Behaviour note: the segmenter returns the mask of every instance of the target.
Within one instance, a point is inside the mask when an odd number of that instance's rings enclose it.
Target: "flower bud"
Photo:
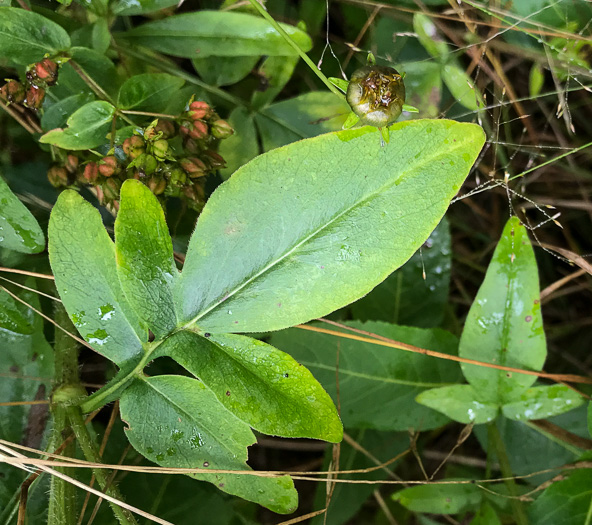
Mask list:
[[[0,89],[0,98],[10,103],[20,104],[24,102],[25,98],[25,89],[23,85],[19,82],[15,80],[11,80]]]
[[[348,86],[346,98],[354,113],[359,117],[362,124],[375,126],[380,128],[391,124],[400,116],[405,99],[405,88],[402,76],[393,68],[373,65],[361,68],[354,72]]]
[[[85,183],[94,184],[97,180],[99,174],[99,170],[98,166],[96,162],[90,162],[85,165],[83,172],[82,177]]]
[[[26,98],[24,102],[24,105],[32,109],[41,109],[46,93],[44,88],[37,87],[30,84],[26,92]]]
[[[189,136],[195,139],[202,139],[208,135],[208,127],[206,123],[196,119],[193,123],[193,129],[190,131]]]
[[[162,133],[162,137],[166,139],[171,137],[175,135],[175,126],[173,122],[167,120],[159,119],[157,124],[154,129],[158,132]]]
[[[153,174],[147,182],[147,185],[154,195],[158,195],[162,194],[165,190],[167,185],[166,180]]]
[[[117,160],[114,156],[105,156],[100,162],[98,168],[99,173],[105,177],[110,177],[119,172],[119,166]]]
[[[46,83],[46,85],[51,86],[56,84],[58,76],[58,67],[57,63],[52,60],[48,58],[46,58],[39,62],[34,65],[34,74],[36,78]]]
[[[188,114],[190,118],[194,120],[207,118],[211,113],[212,109],[206,102],[202,101],[195,101],[190,104]]]
[[[171,185],[180,187],[186,184],[187,180],[187,175],[182,169],[178,168],[173,168],[168,175],[169,179],[169,182]]]
[[[202,187],[198,184],[191,184],[193,185],[184,186],[182,189],[184,196],[190,201],[198,202],[203,201],[204,197],[204,192]]]
[[[150,126],[144,130],[143,136],[146,141],[150,141],[154,139],[158,134],[158,132],[155,128],[155,126]]]
[[[65,163],[65,167],[68,172],[71,173],[76,173],[79,163],[79,159],[75,155],[69,154],[66,159]]]
[[[136,135],[124,140],[122,147],[124,153],[132,159],[135,159],[145,152],[145,142],[143,138],[139,136]]]
[[[226,163],[223,157],[222,157],[217,153],[211,150],[206,150],[203,154],[204,161],[214,170],[216,169],[225,167]]]
[[[234,133],[234,129],[223,119],[219,119],[211,124],[211,134],[216,138],[220,139],[224,139],[230,136]]]
[[[49,168],[47,175],[48,175],[48,179],[52,186],[56,187],[56,188],[60,187],[67,186],[69,182],[68,179],[69,179],[67,170],[62,166],[54,165]]]
[[[140,172],[140,176],[145,175],[151,175],[156,170],[158,163],[154,156],[149,154],[143,153],[131,163],[130,163],[129,167],[134,167]]]
[[[103,204],[111,202],[119,199],[119,195],[121,184],[121,182],[115,178],[107,178],[101,186],[103,192],[104,198]]]
[[[168,145],[168,141],[164,139],[159,139],[153,143],[152,150],[153,155],[159,159],[164,159],[168,152],[169,147]]]
[[[206,175],[207,168],[203,161],[196,157],[188,157],[190,158],[181,159],[180,164],[184,171],[188,174],[190,178],[197,178]]]

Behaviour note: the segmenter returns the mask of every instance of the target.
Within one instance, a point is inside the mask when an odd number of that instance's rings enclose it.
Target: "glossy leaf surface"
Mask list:
[[[28,65],[43,58],[45,54],[53,55],[66,50],[70,47],[70,39],[66,31],[58,24],[36,13],[21,8],[11,7],[0,7],[0,57],[10,59],[20,65]]]
[[[258,155],[259,151],[259,146],[257,138],[257,132],[253,117],[245,108],[238,107],[233,110],[228,118],[228,122],[234,130],[234,134],[221,142],[219,146],[219,152],[226,161],[226,167],[219,171],[224,179],[226,179],[231,176],[234,171]]]
[[[458,422],[466,424],[472,423],[481,424],[489,422],[495,419],[499,412],[499,406],[494,403],[484,403],[477,401],[477,396],[473,388],[469,385],[455,385],[439,388],[431,389],[422,393],[417,396],[416,401],[421,404],[438,411]]]
[[[259,69],[258,74],[263,84],[263,88],[254,92],[252,98],[251,103],[254,108],[261,108],[271,103],[289,81],[300,58],[298,55],[293,57],[268,57]]]
[[[260,56],[255,56],[225,57],[214,57],[196,58],[192,60],[192,64],[203,80],[210,85],[219,86],[223,86],[235,84],[247,76],[253,69],[259,60]]]
[[[396,501],[408,509],[417,512],[423,512],[433,514],[455,514],[476,507],[482,500],[483,494],[480,488],[471,484],[455,484],[452,479],[450,484],[429,484],[411,487],[403,490],[392,495],[392,499]]]
[[[127,435],[134,448],[151,460],[162,466],[213,469],[247,470],[247,447],[255,442],[255,437],[248,426],[223,408],[213,394],[198,380],[180,376],[159,376],[149,378],[137,379],[124,393],[121,399],[121,418],[128,423]],[[258,503],[280,513],[291,513],[297,505],[297,496],[290,477],[270,478],[255,476],[224,474],[200,474],[191,475],[197,479],[208,481],[224,491]]]
[[[51,144],[62,148],[74,150],[82,150],[96,147],[106,142],[106,134],[110,131],[115,112],[115,108],[110,103],[103,101],[94,101],[83,106],[73,113],[68,119],[66,129],[55,129],[45,134],[39,139],[41,143]]]
[[[410,428],[430,429],[446,423],[446,418],[431,410],[416,404],[414,400],[416,395],[426,389],[458,381],[460,377],[460,370],[456,363],[372,344],[294,328],[272,334],[270,342],[275,346],[287,352],[310,370],[332,396],[337,401],[336,375],[339,374],[339,400],[344,426],[382,430],[406,430]],[[360,323],[352,322],[347,325],[398,341],[450,354],[456,353],[457,338],[442,330],[426,330],[377,322]],[[320,327],[327,328],[326,324],[315,324]]]
[[[199,219],[189,245],[186,261],[176,294],[181,321],[212,332],[255,332],[281,329],[322,316],[364,295],[406,261],[427,238],[441,219],[451,199],[458,191],[484,142],[484,135],[481,127],[444,120],[401,122],[392,127],[393,142],[382,149],[377,129],[369,127],[328,134],[272,151],[241,168],[214,192]],[[262,235],[261,224],[267,225]]]
[[[397,324],[424,327],[436,327],[442,322],[448,298],[451,262],[451,240],[448,222],[445,217],[428,238],[421,248],[399,269],[392,274],[367,295],[351,305],[353,316],[360,321],[379,320]]]
[[[11,190],[6,182],[0,177],[0,247],[28,254],[42,252],[45,247],[45,240],[44,235],[37,221],[31,213]]]
[[[298,54],[267,21],[259,17],[243,13],[228,11],[201,11],[171,16],[144,24],[129,31],[121,36],[135,44],[139,44],[169,55],[194,59],[212,56],[293,56]],[[284,29],[303,51],[309,51],[313,45],[307,34],[293,26],[281,24]]]
[[[51,213],[49,228],[49,255],[57,289],[67,311],[78,331],[95,350],[120,365],[142,353],[142,342],[147,340],[147,331],[141,327],[136,315],[127,302],[118,280],[114,245],[103,226],[99,212],[74,191],[68,190],[61,194]]]
[[[538,272],[533,250],[526,231],[517,218],[512,218],[507,223],[489,266],[484,280],[470,309],[460,341],[459,353],[461,357],[513,367],[540,371],[546,356],[546,344],[539,298]],[[503,404],[516,400],[536,380],[536,376],[513,373],[474,365],[462,364],[463,373],[476,392],[479,401]]]
[[[230,412],[257,430],[268,434],[286,437],[303,437],[320,439],[333,442],[340,442],[344,431],[332,400],[308,370],[288,355],[263,342],[243,336],[228,334],[210,334],[206,336],[185,331],[176,333],[165,341],[159,350],[159,355],[168,355],[201,380]]]
[[[0,329],[19,334],[29,334],[33,333],[33,327],[22,310],[24,305],[18,302],[11,296],[3,290],[0,289]]]
[[[117,0],[111,3],[110,8],[112,13],[120,16],[124,15],[128,16],[148,13],[156,11],[179,4],[179,0]]]
[[[48,131],[56,128],[60,128],[66,125],[68,118],[80,107],[93,100],[93,96],[87,93],[80,93],[80,94],[68,96],[51,105],[48,109],[45,110],[41,118],[41,126],[44,131]]]
[[[178,273],[173,256],[173,248],[162,208],[154,194],[141,182],[129,179],[122,186],[120,196],[120,207],[115,224],[117,269],[122,288],[130,305],[134,308],[140,319],[150,328],[157,338],[165,336],[176,327],[176,316],[172,293],[172,288]]]
[[[129,79],[121,86],[118,97],[118,106],[123,109],[130,110],[161,113],[165,110],[171,99],[184,84],[184,80],[178,77],[163,73],[146,73],[148,74],[135,75]]]
[[[516,400],[503,406],[502,411],[503,415],[508,418],[519,421],[523,420],[544,419],[555,416],[573,409],[583,404],[585,399],[565,385],[552,385],[550,386],[544,386],[534,387],[527,390]]]

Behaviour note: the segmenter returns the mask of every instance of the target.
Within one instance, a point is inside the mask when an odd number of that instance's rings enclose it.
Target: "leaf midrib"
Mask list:
[[[186,328],[196,323],[224,302],[228,301],[231,298],[237,293],[294,253],[300,247],[336,222],[345,215],[360,206],[364,205],[392,186],[410,172],[420,169],[427,164],[455,150],[464,149],[466,140],[456,142],[456,147],[451,147],[444,152],[442,152],[413,164],[413,168],[408,168],[400,173],[398,177],[391,179],[379,188],[368,194],[368,196],[356,202],[346,209],[336,215],[327,222],[305,237],[285,253],[273,261],[269,263],[257,273],[226,294],[223,299],[218,300],[209,307],[199,313],[181,328]]]

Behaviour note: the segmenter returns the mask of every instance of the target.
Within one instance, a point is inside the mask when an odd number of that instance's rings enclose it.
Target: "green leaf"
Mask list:
[[[176,293],[180,321],[213,332],[255,332],[277,330],[320,317],[363,296],[405,262],[427,238],[441,219],[452,197],[458,191],[484,142],[483,130],[475,125],[442,120],[400,122],[392,127],[393,140],[388,147],[381,147],[378,130],[370,127],[328,134],[284,147],[260,156],[241,168],[213,193],[199,219],[189,245],[186,260]]]
[[[367,295],[351,305],[351,310],[355,318],[362,321],[371,320],[380,320],[397,324],[423,327],[427,328],[438,326],[442,321],[448,300],[451,262],[451,240],[448,222],[445,217],[432,233],[418,252],[398,270],[392,274]]]
[[[291,143],[308,137],[312,137],[330,131],[341,130],[344,122],[351,109],[344,99],[329,92],[311,92],[300,96],[273,104],[262,110],[255,115],[255,121],[260,132],[265,151]]]
[[[156,197],[142,182],[128,179],[122,186],[120,196],[120,207],[115,224],[117,270],[122,288],[129,303],[134,309],[143,323],[149,327],[159,340],[174,329],[176,325],[176,316],[173,302],[172,289],[175,279],[179,276],[174,260],[172,243],[162,208]]]
[[[587,419],[588,425],[588,431],[591,436],[592,436],[592,403],[591,401],[588,405],[588,415]]]
[[[188,58],[200,58],[212,56],[295,56],[297,53],[275,29],[271,27],[267,21],[259,17],[243,13],[227,11],[200,11],[185,14],[175,15],[159,20],[149,22],[120,35],[131,43],[141,45],[169,55]],[[309,51],[312,46],[311,38],[298,28],[285,24],[280,25],[304,52]]]
[[[0,177],[0,247],[28,254],[42,252],[45,248],[45,239],[42,230],[34,217],[28,209],[23,205],[15,194],[10,189],[6,182]]]
[[[573,409],[583,404],[584,400],[580,395],[564,385],[553,385],[549,386],[544,386],[534,387],[527,390],[515,401],[505,404],[502,408],[503,415],[508,418],[519,421],[523,420],[544,419],[564,413]]]
[[[470,523],[470,525],[502,525],[501,521],[493,507],[488,503],[484,502],[478,511],[473,519]]]
[[[529,81],[529,90],[531,98],[536,98],[540,93],[544,84],[544,72],[542,68],[539,64],[535,62],[532,66],[530,70]]]
[[[345,130],[354,127],[360,120],[360,116],[356,115],[353,111],[349,113],[347,118],[343,124],[342,128]]]
[[[60,100],[45,110],[41,118],[41,125],[43,130],[46,131],[65,126],[69,117],[79,108],[87,103],[91,102],[95,98],[90,93],[81,93],[76,95],[72,95]]]
[[[408,509],[415,512],[423,512],[433,514],[443,514],[447,515],[454,514],[474,508],[479,505],[483,497],[483,493],[480,488],[472,484],[454,484],[454,480],[447,479],[451,484],[428,484],[406,488],[392,495],[392,499],[396,501]]]
[[[66,82],[71,94],[77,94],[84,92],[92,91],[86,82],[72,66],[74,62],[80,71],[91,79],[113,98],[115,98],[121,82],[117,71],[113,62],[103,54],[89,48],[83,47],[73,47],[70,52],[72,60],[64,65],[60,71],[60,80],[58,85],[52,88],[52,92],[61,87]]]
[[[413,28],[420,42],[427,52],[433,57],[442,62],[445,62],[449,59],[450,51],[448,44],[444,41],[438,31],[436,26],[428,16],[420,12],[416,12],[413,17]]]
[[[130,78],[121,86],[118,97],[118,107],[127,110],[133,110],[160,113],[164,111],[169,103],[171,98],[176,96],[176,92],[185,84],[184,80],[178,77],[163,73],[149,73],[145,74],[135,75]]]
[[[0,328],[15,333],[28,335],[33,333],[33,327],[26,318],[19,303],[5,291],[0,289]]]
[[[470,309],[460,341],[459,356],[467,358],[512,367],[540,371],[546,356],[546,344],[539,298],[538,272],[535,257],[526,230],[514,216],[507,223],[489,266],[484,280]],[[461,367],[466,378],[475,390],[480,401],[503,404],[518,400],[519,396],[535,382],[537,376],[532,376],[462,363]]]
[[[255,438],[248,426],[223,408],[213,394],[199,380],[178,376],[158,376],[147,378],[139,378],[124,392],[120,403],[121,417],[128,425],[126,435],[136,450],[152,461],[162,466],[173,467],[233,470],[247,471],[247,447],[255,442]],[[201,474],[190,474],[196,479],[209,481],[225,492],[253,501],[280,513],[289,513],[295,510],[297,503],[297,495],[290,477],[273,478],[247,475],[219,474]]]
[[[456,363],[400,350],[311,331],[294,328],[272,334],[270,343],[287,352],[310,370],[340,406],[342,419],[346,428],[370,428],[378,430],[405,430],[415,428],[425,430],[446,424],[446,418],[433,411],[415,403],[414,397],[427,388],[453,383],[460,379],[460,370]],[[457,347],[457,339],[451,334],[442,330],[426,330],[377,322],[362,323],[350,322],[349,326],[409,344],[454,355]],[[336,376],[339,376],[339,396],[337,396]]]
[[[179,0],[115,0],[110,7],[111,12],[116,15],[122,16],[139,15],[156,11],[179,4]]]
[[[195,58],[191,61],[194,67],[204,82],[214,86],[225,86],[235,84],[244,78],[253,70],[260,58],[259,56],[215,57]]]
[[[498,404],[492,403],[483,403],[477,400],[477,395],[473,388],[469,385],[454,385],[428,390],[420,394],[416,398],[417,402],[440,412],[454,420],[466,424],[472,423],[481,424],[489,422],[493,420],[497,417],[499,410]]]
[[[103,101],[93,101],[83,106],[72,114],[68,119],[66,129],[55,129],[45,134],[39,139],[41,143],[51,144],[65,149],[74,150],[82,150],[96,147],[106,142],[106,134],[110,131],[115,113],[115,109],[110,103]]]
[[[421,118],[437,118],[439,114],[442,88],[441,65],[430,61],[422,61],[420,62],[406,62],[401,68],[405,73],[405,83],[408,103],[419,108],[418,116]],[[416,118],[416,115],[406,115],[403,113],[400,119],[405,119]],[[404,103],[403,108],[403,112],[409,111]]]
[[[585,469],[572,472],[568,478],[551,484],[532,504],[529,509],[529,522],[537,525],[561,525],[584,524],[589,516],[592,492],[592,471]]]
[[[288,355],[263,342],[243,336],[227,334],[198,334],[191,332],[181,331],[168,338],[158,350],[159,355],[168,355],[201,380],[211,390],[226,409],[258,431],[268,434],[286,437],[303,437],[335,442],[341,441],[343,434],[341,422],[331,399],[308,370]]]
[[[20,65],[27,65],[43,58],[45,54],[55,55],[62,51],[67,51],[71,44],[69,36],[63,28],[54,22],[34,12],[19,8],[7,7],[0,7],[0,57],[7,58]]]
[[[349,81],[339,78],[333,77],[329,77],[329,81],[344,93],[346,93],[349,85]]]
[[[257,138],[257,132],[252,115],[246,109],[241,107],[237,107],[229,115],[228,122],[234,130],[234,134],[221,142],[218,150],[220,154],[226,161],[226,167],[220,170],[220,173],[224,179],[230,177],[234,171],[252,159],[259,154],[259,146]]]
[[[268,57],[258,71],[259,78],[263,86],[254,92],[251,100],[251,104],[254,109],[259,109],[271,103],[282,90],[291,78],[300,57],[298,55],[291,57]]]
[[[56,285],[65,308],[77,329],[85,339],[97,351],[121,366],[126,362],[143,353],[142,342],[147,342],[147,331],[140,326],[135,314],[127,302],[118,280],[114,246],[103,226],[99,212],[74,191],[68,190],[62,193],[52,211],[49,226],[49,254]]]
[[[92,31],[92,47],[96,52],[104,54],[108,49],[110,45],[111,41],[111,36],[107,20],[104,18],[100,18],[93,24]]]
[[[442,79],[455,99],[462,105],[468,109],[473,111],[477,111],[484,106],[480,93],[472,80],[461,67],[456,64],[445,64],[442,69]]]

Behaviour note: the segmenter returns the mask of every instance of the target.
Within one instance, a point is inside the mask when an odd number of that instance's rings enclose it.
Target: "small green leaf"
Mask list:
[[[296,52],[276,30],[271,27],[267,21],[259,17],[243,13],[228,11],[201,11],[171,16],[143,24],[119,36],[135,44],[139,44],[169,55],[188,58],[200,58],[212,56],[296,56]],[[280,25],[304,52],[309,51],[312,46],[311,38],[298,28],[285,24]]]
[[[272,56],[267,58],[259,69],[258,74],[264,85],[263,89],[254,91],[251,101],[252,107],[257,110],[271,103],[281,91],[290,79],[299,60],[300,56],[288,57],[276,57]]]
[[[225,179],[231,176],[234,171],[252,159],[259,154],[259,145],[257,137],[257,132],[253,118],[246,108],[236,107],[230,114],[228,118],[228,122],[234,130],[234,134],[221,142],[218,150],[220,154],[226,161],[226,167],[220,170],[221,176]]]
[[[349,85],[349,81],[339,78],[333,77],[329,77],[329,81],[344,93],[346,93]]]
[[[479,126],[444,120],[417,120],[397,124],[390,128],[394,138],[389,146],[381,148],[378,130],[370,127],[328,134],[299,142],[260,156],[241,168],[214,192],[200,217],[190,242],[184,267],[176,292],[180,320],[210,332],[255,332],[277,330],[323,316],[363,296],[405,262],[422,244],[441,219],[451,199],[458,191],[484,142],[484,134]],[[263,235],[260,224],[267,224]]]
[[[303,437],[335,442],[341,441],[343,434],[341,422],[331,399],[308,370],[288,355],[260,341],[239,335],[210,334],[206,336],[184,331],[175,334],[166,340],[158,351],[160,355],[168,355],[200,379],[229,411],[258,431],[268,434],[286,437]]]
[[[0,247],[28,254],[42,252],[45,248],[45,239],[42,231],[37,221],[28,209],[23,205],[15,194],[10,189],[6,182],[0,177]]]
[[[164,111],[169,103],[171,98],[176,96],[176,92],[185,84],[184,80],[178,77],[163,73],[149,73],[145,74],[135,75],[130,78],[121,86],[118,97],[118,107],[127,110],[133,110],[160,113]]]
[[[413,28],[420,42],[427,52],[433,57],[442,62],[445,62],[449,59],[450,51],[448,44],[443,40],[431,18],[420,12],[416,12],[413,17]]]
[[[353,112],[350,112],[347,117],[347,118],[343,124],[342,129],[346,130],[351,128],[355,126],[360,121],[360,117]]]
[[[451,484],[428,484],[407,488],[393,494],[392,499],[396,501],[408,509],[415,512],[423,512],[433,514],[443,514],[447,515],[456,514],[460,512],[473,509],[479,505],[483,497],[483,493],[480,488],[472,484],[467,483],[459,484],[454,484],[454,480],[447,479]]]
[[[80,333],[94,349],[119,365],[143,353],[142,342],[147,342],[147,330],[141,327],[134,312],[127,302],[118,279],[115,256],[115,248],[104,227],[99,212],[74,191],[69,190],[62,192],[52,211],[49,226],[49,257],[59,295],[70,317]]]
[[[67,121],[68,128],[64,129],[55,129],[45,134],[39,139],[41,143],[51,144],[65,149],[76,150],[82,150],[96,147],[106,142],[106,134],[110,131],[115,113],[115,109],[110,103],[103,101],[95,101],[84,105],[70,116]]]
[[[416,398],[417,402],[440,412],[454,420],[466,424],[472,423],[481,424],[489,422],[493,420],[497,417],[499,410],[498,405],[493,403],[483,403],[477,400],[477,395],[473,388],[469,385],[454,385],[428,390],[420,394]]]
[[[225,57],[214,57],[196,58],[192,60],[193,65],[196,70],[204,82],[214,86],[225,86],[235,84],[244,78],[253,70],[260,58],[258,55],[253,56]]]
[[[402,109],[404,111],[414,113],[419,113],[419,109],[418,109],[413,106],[407,104],[403,104]]]
[[[29,335],[33,333],[33,327],[21,311],[22,307],[16,300],[3,290],[0,289],[0,328],[15,333]]]
[[[122,288],[130,305],[134,308],[140,319],[150,328],[157,338],[163,337],[176,327],[176,317],[172,294],[172,288],[178,273],[174,260],[172,242],[169,234],[162,207],[152,192],[141,181],[129,180],[122,185],[120,196],[120,207],[115,224],[117,269]]]
[[[468,109],[473,111],[477,111],[484,106],[481,95],[478,90],[473,81],[460,66],[451,63],[445,65],[442,69],[442,79],[455,99],[462,105]]]
[[[199,380],[178,376],[158,376],[147,378],[139,378],[124,392],[120,402],[121,417],[128,425],[126,435],[136,450],[152,461],[162,466],[171,467],[236,470],[247,470],[247,447],[255,442],[255,437],[247,425],[225,410],[212,393]],[[295,510],[297,503],[297,495],[290,476],[275,478],[256,476],[224,474],[200,474],[190,476],[214,484],[223,491],[260,504],[278,513],[289,513]]]
[[[482,284],[468,314],[460,342],[459,353],[461,357],[512,367],[540,370],[546,357],[546,344],[539,298],[538,272],[535,257],[526,230],[514,216],[507,222]],[[536,381],[536,376],[532,376],[463,363],[461,367],[466,378],[475,390],[480,401],[503,404],[518,400],[519,396]]]
[[[111,36],[107,20],[104,18],[99,18],[93,25],[91,38],[92,42],[92,48],[99,53],[105,53],[108,49],[110,45],[111,40]]]
[[[21,8],[5,7],[0,7],[0,57],[7,58],[20,65],[27,65],[42,59],[46,54],[55,55],[62,51],[67,51],[71,44],[69,36],[63,28],[54,22],[36,13]]]
[[[390,140],[389,128],[385,126],[386,127],[380,128],[379,128],[381,135],[382,138],[385,144],[387,144],[391,141]]]
[[[121,16],[126,16],[137,15],[154,12],[169,7],[179,5],[179,0],[116,0],[110,4],[110,9],[113,14]]]
[[[69,117],[78,109],[85,104],[90,102],[94,99],[93,95],[86,93],[81,93],[79,94],[69,96],[53,104],[47,109],[44,112],[41,118],[41,125],[43,130],[47,131],[65,126]]]
[[[446,420],[442,415],[415,403],[414,397],[426,389],[455,382],[461,379],[460,369],[456,363],[432,358],[404,351],[341,338],[326,334],[292,328],[272,334],[270,343],[285,351],[310,370],[340,406],[342,419],[346,428],[369,428],[379,430],[406,430],[412,428],[431,429],[445,424]],[[457,339],[451,334],[440,329],[430,330],[392,325],[380,322],[347,322],[349,326],[412,345],[454,355],[457,347]],[[339,378],[339,397],[337,393],[336,380],[337,374]],[[316,324],[312,326],[327,326]]]
[[[530,70],[529,81],[529,90],[531,98],[536,98],[540,93],[544,83],[544,71],[540,65],[535,62],[532,66]]]
[[[583,404],[585,400],[578,394],[564,385],[553,385],[549,386],[544,386],[534,387],[527,390],[515,401],[505,404],[502,408],[503,415],[508,418],[519,421],[523,420],[544,419],[555,416],[573,409]]]

